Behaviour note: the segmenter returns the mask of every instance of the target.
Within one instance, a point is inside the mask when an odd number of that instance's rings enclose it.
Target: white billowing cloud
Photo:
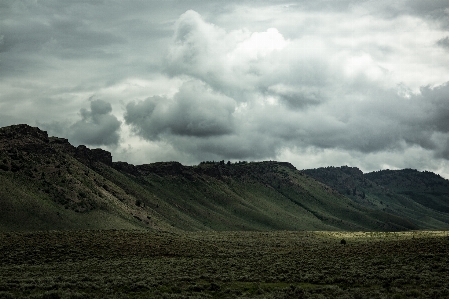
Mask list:
[[[401,64],[391,65],[395,47],[403,48],[411,42],[409,33],[405,34],[402,43],[390,45],[388,50],[379,36],[358,38],[350,45],[341,42],[347,38],[344,31],[338,36],[327,38],[305,34],[292,39],[285,39],[280,30],[272,27],[260,32],[250,32],[247,28],[229,31],[207,22],[195,11],[187,11],[176,21],[173,40],[166,61],[169,75],[180,78],[194,78],[194,82],[201,82],[204,89],[233,103],[232,110],[217,106],[212,115],[209,102],[199,97],[188,106],[183,106],[182,90],[171,99],[150,99],[137,103],[133,102],[127,106],[127,123],[133,125],[139,135],[150,140],[158,136],[173,145],[176,150],[189,152],[196,159],[207,158],[224,159],[255,159],[276,158],[293,149],[307,149],[347,151],[353,156],[374,155],[378,157],[392,153],[402,153],[413,147],[422,149],[419,153],[446,160],[449,130],[444,119],[449,119],[448,115],[443,107],[449,100],[446,95],[448,85],[444,83],[417,89],[416,80],[406,78],[405,83],[398,79],[398,72],[403,72]],[[365,28],[384,27],[395,22],[386,20],[374,25],[369,21],[361,19],[356,24],[355,38]],[[179,117],[179,111],[189,112],[191,107],[197,107],[197,113],[188,113],[193,119]],[[142,121],[137,121],[137,111],[145,111],[147,125]],[[207,121],[213,114],[217,117],[216,122]],[[165,112],[154,112],[163,107]],[[408,72],[409,64],[405,63],[404,67]],[[195,119],[204,126],[195,125]],[[342,22],[341,26],[348,26],[348,22]]]
[[[257,60],[266,56],[272,52],[276,50],[278,51],[283,49],[288,43],[276,28],[270,28],[265,32],[256,32],[252,33],[250,37],[237,44],[236,48],[230,53],[226,56],[234,67],[238,64],[246,63],[248,61]]]
[[[272,53],[281,51],[288,43],[275,28],[270,28],[265,32],[257,32],[251,33],[247,30],[242,29],[233,31],[228,33],[223,29],[204,21],[197,12],[189,10],[178,19],[175,25],[174,38],[167,57],[167,69],[170,75],[185,74],[203,81],[212,87],[226,94],[233,94],[238,87],[238,92],[254,89],[258,81],[258,77],[262,75],[259,63]]]
[[[386,70],[376,64],[372,57],[366,53],[360,54],[362,55],[348,57],[344,63],[343,70],[344,68],[344,75],[352,79],[363,76],[366,77],[367,80],[374,81],[380,80],[385,77]]]

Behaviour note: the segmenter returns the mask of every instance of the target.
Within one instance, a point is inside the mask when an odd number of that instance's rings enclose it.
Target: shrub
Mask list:
[[[50,291],[48,292],[47,292],[42,295],[42,299],[60,299],[61,297],[59,293],[60,292],[54,291]]]
[[[12,293],[8,292],[6,292],[0,291],[0,298],[3,299],[15,298],[15,297]]]

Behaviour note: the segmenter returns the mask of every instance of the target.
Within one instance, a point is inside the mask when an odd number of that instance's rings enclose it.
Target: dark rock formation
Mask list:
[[[20,124],[18,125],[14,125],[6,127],[0,128],[0,139],[6,139],[12,140],[14,139],[25,140],[36,139],[48,143],[49,141],[48,135],[46,131],[43,131],[36,127],[32,127],[26,124]]]
[[[49,140],[51,147],[62,152],[64,152],[69,154],[74,157],[76,148],[72,145],[69,143],[68,139],[64,138],[53,137],[49,137]]]
[[[25,124],[19,124],[21,125],[16,125],[0,128],[0,149],[6,152],[13,160],[22,155],[33,154],[38,154],[49,153],[53,154],[57,151],[73,156],[86,165],[92,165],[93,162],[101,162],[112,167],[112,157],[111,153],[102,149],[90,149],[83,145],[81,145],[76,148],[69,143],[68,139],[55,137],[48,137],[47,131],[43,131],[36,127],[32,127]]]
[[[140,165],[136,166],[140,173],[144,174],[145,175],[150,173],[154,173],[160,175],[177,175],[182,174],[185,168],[181,163],[177,162],[156,162],[156,163]]]
[[[136,176],[140,174],[138,168],[132,164],[125,162],[117,161],[119,162],[113,162],[112,165],[113,168],[121,172],[127,173]]]
[[[75,154],[75,158],[76,158],[83,163],[87,165],[91,165],[94,162],[101,162],[109,166],[112,166],[112,156],[110,152],[104,150],[99,148],[95,149],[90,149],[83,145],[79,145],[76,149]]]

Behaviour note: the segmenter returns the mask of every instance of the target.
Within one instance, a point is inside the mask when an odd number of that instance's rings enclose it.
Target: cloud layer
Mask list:
[[[444,108],[448,100],[449,91],[446,83],[432,88],[428,86],[422,87],[417,94],[401,82],[390,82],[392,70],[387,70],[368,52],[347,53],[345,48],[332,52],[326,42],[312,37],[289,40],[272,27],[263,32],[251,32],[239,30],[229,32],[205,21],[199,14],[193,11],[187,11],[176,21],[173,38],[167,58],[167,70],[171,76],[186,76],[204,87],[184,97],[185,89],[184,85],[171,101],[163,98],[150,98],[139,103],[128,104],[125,118],[142,137],[152,140],[164,133],[164,138],[180,150],[184,148],[207,157],[213,154],[231,159],[275,157],[285,148],[312,147],[327,149],[331,148],[368,153],[387,151],[402,151],[408,146],[416,146],[433,151],[435,157],[444,157],[448,129],[445,123],[449,116]],[[227,101],[206,97],[211,90],[228,97]],[[196,138],[188,141],[177,136],[191,136]],[[236,130],[231,130],[231,124],[235,124]]]
[[[449,6],[446,1],[419,2],[406,0],[396,1],[349,1],[325,1],[269,2],[242,2],[166,1],[157,4],[146,1],[134,1],[130,4],[110,3],[100,1],[72,2],[49,1],[44,3],[29,1],[5,1],[0,12],[0,126],[20,122],[42,124],[51,134],[68,136],[72,142],[109,147],[115,158],[135,163],[146,163],[161,160],[178,160],[189,165],[205,160],[248,160],[281,159],[290,161],[299,168],[347,164],[370,170],[407,167],[432,170],[449,176],[449,41]]]

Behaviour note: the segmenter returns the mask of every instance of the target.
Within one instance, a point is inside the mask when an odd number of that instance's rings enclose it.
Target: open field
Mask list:
[[[65,231],[0,233],[0,298],[122,298],[336,298],[449,298],[449,231],[435,232],[369,233],[321,232],[200,232],[180,234],[142,231],[108,230],[104,231]],[[344,237],[346,245],[339,244]]]

